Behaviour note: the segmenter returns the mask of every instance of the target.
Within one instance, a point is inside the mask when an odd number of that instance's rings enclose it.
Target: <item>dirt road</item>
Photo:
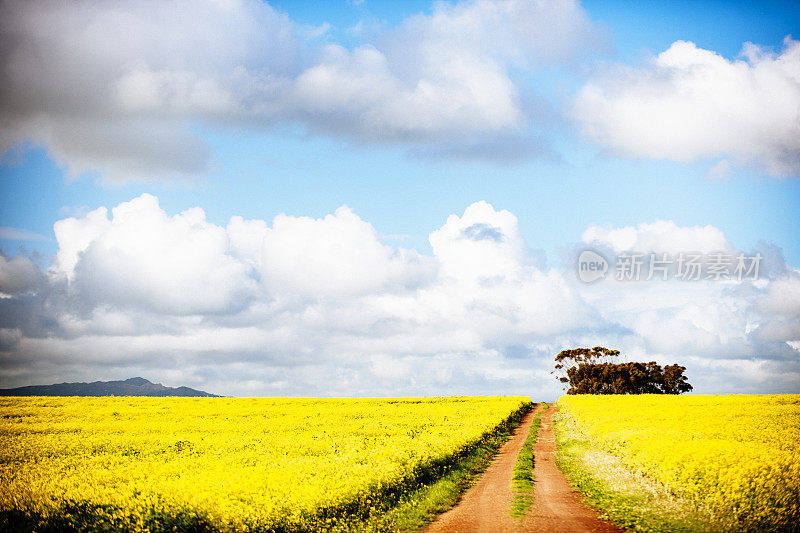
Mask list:
[[[537,442],[534,446],[535,465],[534,470],[534,504],[524,519],[524,531],[542,533],[613,532],[621,532],[622,530],[605,521],[600,520],[594,510],[581,503],[579,493],[573,490],[555,463],[555,438],[552,421],[554,413],[558,410],[554,405],[542,412],[541,423]]]
[[[517,530],[518,522],[510,516],[510,507],[512,499],[511,482],[513,470],[517,456],[529,432],[534,416],[534,412],[527,414],[513,435],[501,448],[495,459],[479,480],[476,485],[466,492],[457,506],[439,516],[425,531],[429,533],[445,533],[512,532]],[[540,411],[538,405],[535,412]]]
[[[579,494],[572,489],[555,463],[555,440],[552,423],[553,414],[558,410],[553,406],[544,411],[539,404],[535,411],[525,417],[512,438],[502,446],[500,452],[475,486],[467,492],[457,506],[441,515],[426,529],[424,533],[499,533],[520,531],[542,533],[577,533],[582,532],[613,533],[622,532],[618,528],[598,518],[595,511],[581,503]],[[521,523],[509,515],[512,496],[511,481],[516,458],[529,432],[533,420],[540,412],[542,419],[537,442],[534,446],[535,467],[534,504]]]

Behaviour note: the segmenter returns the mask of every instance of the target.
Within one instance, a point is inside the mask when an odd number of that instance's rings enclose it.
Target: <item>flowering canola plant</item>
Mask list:
[[[383,499],[417,487],[428,469],[446,468],[530,403],[521,397],[487,397],[374,399],[198,398],[103,398],[19,397],[0,400],[0,513],[20,512],[44,518],[85,506],[100,513],[107,529],[144,530],[158,528],[158,517],[183,516],[198,517],[217,530],[324,529],[349,514],[371,515]]]
[[[563,396],[558,402],[594,446],[620,457],[627,467],[641,472],[661,482],[672,492],[695,501],[732,529],[747,530],[792,531],[800,522],[800,394],[779,395],[685,396],[659,395],[577,395]]]

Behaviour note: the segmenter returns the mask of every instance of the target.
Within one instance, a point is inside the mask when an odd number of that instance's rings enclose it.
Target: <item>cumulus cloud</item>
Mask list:
[[[571,268],[547,270],[521,236],[516,215],[480,201],[449,217],[429,237],[433,252],[429,255],[382,244],[373,226],[345,206],[321,218],[280,215],[270,221],[233,217],[225,226],[209,222],[199,207],[175,214],[165,212],[155,197],[147,194],[109,209],[101,208],[57,222],[54,229],[59,249],[51,267],[43,273],[26,258],[0,258],[0,378],[3,387],[35,382],[116,378],[142,375],[230,394],[365,395],[515,393],[554,397],[559,388],[549,373],[553,355],[565,347],[602,344],[617,347],[632,358],[684,363],[700,391],[713,392],[729,388],[710,373],[718,360],[760,371],[746,386],[763,392],[768,376],[784,363],[783,383],[800,380],[797,349],[800,315],[795,300],[800,274],[785,266],[767,269],[762,280],[735,282],[620,282],[580,283]],[[629,228],[588,227],[583,239],[612,251],[633,246],[657,250],[686,245],[694,249],[733,247],[714,226],[686,228],[665,220]],[[783,263],[779,253],[772,253],[770,261]]]
[[[796,273],[787,267],[781,254],[768,247],[746,252],[738,249],[714,225],[682,227],[671,221],[658,221],[629,227],[591,226],[582,233],[583,247],[587,245],[604,252],[611,264],[608,279],[583,291],[583,295],[601,314],[605,320],[622,325],[630,331],[642,353],[668,361],[692,361],[700,371],[713,367],[707,362],[713,360],[731,361],[731,365],[748,360],[783,361],[796,367],[800,354],[792,344],[800,322],[800,312],[791,305]],[[616,271],[621,255],[636,252],[646,255],[639,280],[648,280],[648,255],[652,253],[670,265],[666,281],[656,274],[651,281],[621,280]],[[684,281],[677,277],[676,264],[681,254],[694,255],[701,257],[704,275]],[[760,253],[759,270],[755,279],[740,281],[734,273],[737,257],[741,254],[749,259]],[[730,279],[723,281],[709,278],[707,269],[719,252],[733,261],[728,264]],[[800,375],[795,378],[800,385]]]
[[[574,0],[468,0],[458,3],[435,3],[431,14],[413,16],[375,36],[370,42],[349,49],[326,40],[326,28],[306,29],[266,3],[255,0],[184,2],[127,1],[110,4],[88,0],[68,5],[58,2],[8,2],[0,6],[0,93],[0,151],[23,142],[41,143],[72,177],[97,170],[105,181],[188,179],[203,172],[211,154],[193,128],[198,124],[220,127],[270,127],[277,124],[298,124],[310,130],[365,142],[395,143],[428,149],[441,143],[443,155],[462,146],[491,145],[493,138],[528,138],[530,116],[511,71],[567,63],[603,46],[605,37]],[[504,143],[525,151],[524,143]],[[532,146],[529,153],[541,153],[541,147]]]
[[[190,130],[189,120],[216,117],[223,120],[251,111],[231,93],[243,93],[241,100],[251,94],[270,90],[270,79],[286,74],[299,52],[291,21],[265,4],[253,1],[227,3],[209,2],[153,2],[144,0],[121,3],[81,2],[69,6],[55,2],[7,2],[0,7],[0,53],[4,59],[0,71],[0,109],[3,124],[0,148],[27,141],[44,144],[52,156],[74,176],[90,170],[99,170],[106,181],[190,177],[205,168],[209,149]],[[256,73],[263,73],[264,83],[255,83]]]
[[[677,161],[692,161],[705,158],[719,158],[740,164],[760,166],[775,176],[797,176],[800,171],[800,42],[787,36],[781,50],[777,52],[746,42],[739,58],[730,61],[713,51],[699,48],[692,42],[677,41],[647,64],[638,68],[622,65],[611,67],[584,86],[577,96],[574,113],[588,139],[625,156],[671,159]],[[726,163],[712,168],[712,176],[727,172]]]
[[[444,274],[459,279],[472,279],[477,278],[487,280],[502,277],[513,277],[519,275],[526,259],[526,252],[523,241],[519,233],[517,219],[513,214],[504,210],[497,213],[492,206],[485,202],[478,202],[468,207],[462,216],[451,215],[444,226],[431,234],[429,239],[435,255],[440,259]]]
[[[249,374],[283,383],[289,375],[297,387],[290,392],[324,394],[322,374],[338,375],[335,393],[377,392],[378,382],[398,390],[490,391],[480,377],[492,376],[494,387],[528,360],[504,357],[505,346],[554,338],[596,323],[597,317],[557,270],[541,270],[537,256],[524,245],[515,216],[481,201],[468,207],[462,215],[452,215],[430,238],[434,251],[432,256],[383,244],[374,228],[345,206],[319,219],[281,215],[269,222],[233,217],[225,227],[208,222],[198,207],[170,216],[153,196],[146,194],[110,209],[102,208],[57,222],[54,228],[59,250],[38,296],[0,300],[0,315],[7,339],[1,371],[3,378],[83,369],[160,368],[167,372],[192,367],[187,383],[210,370],[217,381],[227,372]],[[473,369],[451,367],[474,360]],[[278,385],[261,381],[263,392]],[[230,381],[223,387],[238,390]]]
[[[412,288],[427,283],[435,273],[435,263],[413,251],[394,249],[380,242],[378,234],[370,224],[362,220],[349,208],[341,207],[333,214],[320,219],[280,215],[274,219],[272,228],[264,233],[260,269],[265,283],[273,290],[309,296],[355,295]]]
[[[0,251],[0,296],[5,295],[13,295],[23,293],[35,289],[43,279],[42,273],[36,265],[29,258],[22,256],[17,256],[10,259]]]
[[[51,272],[69,278],[74,290],[88,302],[137,306],[172,314],[191,314],[224,312],[245,307],[255,285],[248,267],[227,254],[229,240],[224,229],[207,222],[202,208],[194,208],[170,217],[161,210],[155,197],[146,194],[112,209],[112,218],[108,219],[104,208],[92,212],[82,219],[69,219],[57,222],[54,227],[60,249],[70,252],[59,254]]]
[[[643,252],[660,252],[674,255],[683,252],[698,252],[706,254],[721,251],[729,251],[733,249],[721,230],[711,225],[686,227],[680,227],[673,221],[658,220],[651,223],[642,223],[637,226],[618,227],[591,225],[584,231],[581,237],[584,243],[610,247],[616,252],[630,251]]]
[[[519,92],[508,71],[513,67],[527,69],[537,66],[569,62],[602,40],[602,36],[577,3],[570,1],[542,2],[477,0],[454,4],[437,2],[431,15],[414,15],[373,43],[350,51],[336,45],[324,47],[319,63],[304,71],[295,81],[295,102],[300,112],[324,118],[316,126],[340,128],[343,124],[358,135],[373,139],[450,140],[454,137],[466,140],[489,133],[521,130],[525,127],[526,115],[519,99]]]
[[[202,209],[196,207],[171,217],[160,208],[156,197],[145,194],[112,209],[110,219],[106,207],[91,211],[83,217],[59,220],[54,228],[60,250],[49,272],[54,279],[66,279],[73,291],[91,303],[143,307],[154,312],[177,315],[228,313],[246,308],[251,299],[354,296],[379,291],[401,290],[423,284],[435,274],[436,264],[412,251],[392,248],[381,243],[374,228],[345,207],[321,219],[278,215],[270,228],[264,221],[233,217],[226,228],[207,222]]]
[[[762,295],[755,302],[755,308],[768,318],[756,332],[758,337],[766,341],[780,341],[785,340],[796,346],[800,341],[800,272],[792,271],[770,283]]]

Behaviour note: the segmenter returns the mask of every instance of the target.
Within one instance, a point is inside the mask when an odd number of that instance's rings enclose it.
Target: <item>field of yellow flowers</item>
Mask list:
[[[621,458],[627,468],[641,472],[663,484],[671,493],[687,498],[706,509],[728,529],[746,531],[800,531],[800,395],[728,396],[677,396],[665,395],[607,396],[571,395],[562,397],[558,402],[563,415],[571,417],[591,445]]]
[[[94,398],[0,398],[0,512],[7,521],[22,517],[43,523],[78,524],[81,529],[142,531],[150,529],[276,530],[284,531],[334,528],[338,522],[382,512],[405,493],[431,481],[501,428],[517,422],[530,406],[528,399],[518,397],[366,399]]]

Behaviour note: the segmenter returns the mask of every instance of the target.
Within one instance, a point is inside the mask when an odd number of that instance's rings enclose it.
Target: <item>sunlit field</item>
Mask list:
[[[751,531],[796,531],[800,526],[800,395],[728,396],[673,396],[669,395],[607,396],[571,395],[559,399],[562,415],[560,442],[566,454],[571,454],[572,442],[586,442],[586,450],[598,450],[619,458],[625,467],[663,485],[667,492],[689,501],[710,517],[711,529]],[[606,501],[611,513],[622,500],[611,498]]]
[[[49,518],[93,524],[98,529],[169,529],[194,525],[227,531],[255,529],[266,530],[324,529],[354,517],[369,518],[436,477],[528,407],[528,399],[517,397],[478,397],[406,399],[353,399],[95,398],[0,398],[0,510],[7,515],[45,521]]]

